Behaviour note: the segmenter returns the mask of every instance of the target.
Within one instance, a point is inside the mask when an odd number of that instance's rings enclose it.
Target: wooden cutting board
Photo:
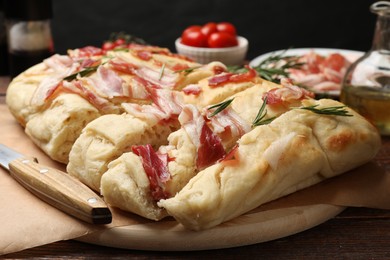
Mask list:
[[[125,225],[100,230],[79,238],[80,241],[101,245],[121,248],[145,250],[173,251],[192,250],[213,249],[233,247],[253,244],[271,240],[291,235],[305,230],[320,224],[340,213],[344,207],[323,204],[307,205],[302,206],[284,202],[283,198],[276,202],[263,206],[235,219],[208,230],[195,232],[187,230],[174,220],[169,218],[158,222],[153,222],[132,214],[120,213],[122,219],[125,218]],[[53,161],[40,151],[29,139],[9,112],[3,103],[0,107],[0,143],[10,146],[21,152],[38,157],[39,161],[64,170],[64,166]]]
[[[165,220],[158,222],[154,222],[118,227],[93,233],[77,239],[80,241],[100,245],[128,249],[146,250],[167,251],[183,251],[217,249],[234,247],[254,244],[268,241],[298,233],[318,225],[339,214],[345,207],[320,204],[316,205],[267,210],[257,209],[230,221],[208,230],[200,231],[189,231],[173,220]]]

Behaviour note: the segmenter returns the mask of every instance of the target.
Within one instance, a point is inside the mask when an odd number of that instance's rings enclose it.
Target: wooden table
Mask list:
[[[158,259],[179,259],[184,257],[199,258],[210,258],[239,259],[251,258],[274,259],[335,259],[390,259],[390,211],[384,210],[361,208],[348,208],[339,215],[316,227],[297,234],[272,241],[253,245],[227,249],[185,252],[165,252],[126,250],[93,245],[72,240],[68,241],[62,241],[2,256],[6,258],[70,258],[74,259],[97,258],[134,258],[145,259],[149,258]],[[382,149],[375,159],[378,164],[390,171],[390,137],[384,137]],[[0,78],[0,104],[5,104],[5,94],[8,78]]]

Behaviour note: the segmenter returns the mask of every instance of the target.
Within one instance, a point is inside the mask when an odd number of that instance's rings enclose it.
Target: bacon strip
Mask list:
[[[197,148],[197,153],[196,166],[198,170],[202,169],[213,164],[224,157],[226,153],[222,144],[221,140],[209,127],[203,117],[200,113],[197,108],[191,105],[187,105],[183,107],[183,111],[179,116],[179,120],[185,130],[190,137],[192,141]]]
[[[168,162],[167,158],[163,159],[164,155],[160,155],[156,153],[150,144],[145,145],[132,146],[132,152],[137,155],[141,157],[143,167],[148,178],[150,183],[150,188],[152,197],[157,201],[170,197],[170,195],[165,189],[165,183],[171,178],[170,174],[168,170],[167,163]]]
[[[135,74],[144,79],[158,86],[160,86],[164,88],[172,89],[176,86],[177,80],[179,76],[177,73],[173,73],[166,68],[166,69],[161,68],[160,70],[153,69],[145,66],[141,67],[139,67],[135,72]]]
[[[311,92],[303,88],[297,86],[293,84],[291,79],[286,78],[282,78],[281,81],[282,88],[276,88],[272,89],[263,95],[263,101],[266,95],[267,97],[267,104],[270,105],[281,104],[287,102],[285,103],[290,103],[292,102],[301,100],[305,98],[314,98],[314,93]]]
[[[72,58],[83,58],[87,57],[100,56],[104,54],[104,51],[100,48],[92,46],[85,46],[87,47],[79,48],[74,50],[70,50],[68,51],[68,55]]]
[[[157,107],[153,105],[141,105],[134,103],[122,103],[121,105],[126,112],[127,113],[132,115],[135,117],[140,118],[157,123],[158,122],[169,119],[169,116],[162,111]]]
[[[43,106],[48,99],[53,96],[54,93],[58,88],[62,80],[56,77],[45,77],[40,83],[38,87],[35,91],[29,103],[33,106]]]
[[[182,89],[182,91],[185,95],[189,95],[191,94],[196,96],[200,94],[202,91],[201,87],[197,84],[190,84],[188,85]]]
[[[73,81],[71,82],[63,81],[61,85],[64,91],[77,94],[81,96],[98,109],[103,112],[108,112],[112,110],[113,110],[112,104],[105,99],[99,96],[93,91],[86,87],[85,87],[81,81]]]
[[[33,95],[29,103],[34,106],[40,106],[44,105],[45,101],[49,100],[58,89],[63,78],[74,73],[80,65],[78,62],[74,62],[72,59],[67,56],[60,55],[56,54],[44,60],[45,65],[53,71],[53,73],[43,79],[38,86]]]
[[[158,107],[166,114],[170,117],[174,116],[178,116],[181,112],[183,107],[183,103],[181,99],[179,93],[166,89],[152,89],[152,87],[149,91],[151,98],[156,106]]]
[[[183,105],[179,98],[178,93],[165,89],[150,89],[150,95],[154,103],[150,105],[142,105],[130,103],[122,103],[122,107],[124,108],[127,113],[131,114],[136,117],[143,118],[147,120],[157,121],[157,122],[165,120],[166,121],[178,117],[182,110]]]
[[[298,60],[304,64],[304,65],[298,69],[289,69],[290,77],[295,83],[306,86],[315,91],[321,91],[340,90],[342,80],[346,72],[347,68],[351,65],[351,61],[356,60],[358,57],[350,57],[348,58],[338,53],[332,53],[327,56],[318,55],[315,51],[311,51],[301,56]]]
[[[219,137],[215,134],[212,131],[207,125],[208,124],[203,124],[201,131],[200,140],[200,145],[198,148],[196,165],[197,169],[203,169],[215,163],[224,157],[226,153]]]
[[[229,83],[234,83],[250,81],[257,77],[257,72],[253,69],[248,67],[248,71],[244,73],[239,74],[229,73],[221,73],[213,77],[209,78],[208,82],[210,87],[215,87],[223,85]]]
[[[124,61],[118,58],[116,58],[109,61],[110,67],[111,65],[113,69],[126,74],[135,75],[135,72],[137,68],[139,67],[134,64],[127,62]]]
[[[123,86],[124,82],[122,78],[117,75],[113,70],[108,69],[103,66],[99,66],[95,74],[89,78],[88,79],[89,84],[91,85],[104,97],[112,98],[116,96],[123,96]]]
[[[43,62],[46,66],[50,68],[55,72],[59,73],[63,72],[72,67],[72,66],[74,62],[69,56],[65,55],[54,54],[54,55],[44,60]]]
[[[109,62],[112,67],[116,70],[126,74],[135,75],[147,81],[151,84],[155,86],[159,86],[160,88],[164,88],[173,89],[175,86],[179,77],[179,74],[172,71],[168,68],[163,68],[157,69],[146,66],[140,62],[139,64],[130,63],[117,57]]]
[[[215,133],[221,133],[230,130],[231,134],[231,138],[238,139],[243,135],[251,130],[251,125],[241,118],[238,114],[234,112],[234,110],[229,107],[219,113],[209,119]],[[208,111],[209,114],[212,111]]]

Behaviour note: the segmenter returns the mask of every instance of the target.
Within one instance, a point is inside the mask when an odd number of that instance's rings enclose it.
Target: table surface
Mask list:
[[[294,235],[267,242],[246,246],[226,249],[185,252],[175,252],[128,250],[107,247],[88,244],[72,240],[58,242],[2,256],[6,258],[70,258],[74,259],[109,258],[137,258],[144,259],[148,258],[161,259],[198,258],[212,258],[216,257],[228,259],[261,257],[263,259],[277,258],[290,259],[305,259],[320,258],[329,259],[333,258],[340,259],[390,259],[390,211],[385,210],[362,208],[348,208],[337,216],[318,226]],[[374,160],[390,172],[390,137],[383,137],[383,147]],[[0,77],[0,104],[4,104],[6,89],[9,79],[4,77]]]

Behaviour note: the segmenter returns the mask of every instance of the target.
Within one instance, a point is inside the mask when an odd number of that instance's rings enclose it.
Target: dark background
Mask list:
[[[376,1],[360,0],[331,0],[325,1],[293,0],[259,0],[255,1],[243,0],[166,0],[162,1],[142,0],[135,1],[131,0],[75,0],[59,1],[53,0],[53,13],[52,28],[56,52],[64,54],[66,50],[91,45],[100,46],[105,39],[113,32],[123,31],[141,38],[154,45],[166,47],[175,52],[174,41],[188,25],[203,24],[210,21],[229,21],[236,25],[239,34],[247,38],[250,44],[247,59],[252,59],[265,52],[292,47],[321,47],[349,49],[367,51],[371,46],[375,24],[376,16],[369,11],[369,6]]]

